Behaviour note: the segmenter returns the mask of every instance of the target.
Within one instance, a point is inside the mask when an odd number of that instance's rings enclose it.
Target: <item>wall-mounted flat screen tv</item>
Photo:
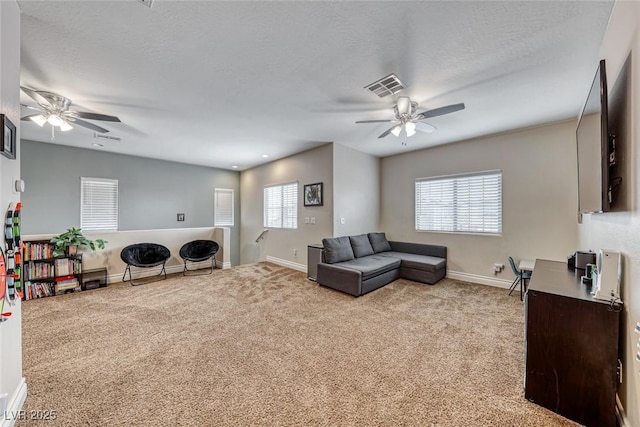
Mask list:
[[[609,143],[607,87],[605,61],[601,60],[584,106],[581,112],[576,133],[577,140],[578,194],[578,212],[583,213],[605,212],[610,210],[611,200],[609,169],[610,154]]]

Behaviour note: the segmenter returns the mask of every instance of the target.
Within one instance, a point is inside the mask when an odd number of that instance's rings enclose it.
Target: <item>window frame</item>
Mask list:
[[[292,181],[278,184],[265,185],[263,189],[263,227],[267,229],[296,230],[298,229],[299,204],[299,195],[300,187],[298,181]],[[292,205],[286,207],[295,209],[295,215],[284,215],[285,203],[285,193],[283,192],[280,197],[280,209],[279,214],[280,222],[279,226],[269,225],[268,217],[267,190],[279,187],[282,191],[291,186],[295,186],[295,191],[291,193],[294,199]],[[293,227],[284,226],[285,218],[289,218],[293,219],[294,223]]]
[[[89,177],[80,177],[80,228],[85,231],[95,232],[110,231],[119,231],[119,180],[107,178]],[[110,206],[110,213],[115,213],[115,218],[110,218],[115,220],[115,228],[111,226],[96,228],[96,226],[84,222],[90,219],[86,218],[85,207],[85,183],[88,185],[102,183],[106,183],[115,184],[115,191],[112,193],[115,194],[115,206]]]
[[[503,170],[489,170],[469,173],[455,174],[421,178],[416,179],[414,185],[414,226],[416,232],[428,232],[450,234],[466,234],[488,236],[502,236],[503,228]],[[426,213],[420,212],[421,205],[419,201],[419,183],[441,181],[444,185],[447,181],[451,181],[452,189],[451,194],[446,194],[453,202],[448,208],[452,226],[438,228],[429,229],[420,223],[429,222],[424,217]],[[493,191],[498,190],[498,196],[486,203],[484,197],[482,204],[478,207],[483,210],[482,214],[477,218],[483,221],[488,217],[485,211],[489,209],[487,204],[492,203],[497,204],[496,210],[497,222],[497,228],[491,229],[484,225],[482,230],[477,230],[472,226],[474,218],[471,213],[472,200],[470,196],[465,200],[459,201],[461,193],[464,197],[464,185],[485,185],[481,182],[461,183],[461,181],[476,177],[489,178],[497,176],[498,181],[495,185],[495,189],[488,188]],[[459,211],[466,207],[469,211],[466,226],[463,226],[458,218],[462,216]],[[431,221],[445,218],[446,214],[441,214],[439,218],[435,218]],[[462,183],[463,189],[459,188]]]
[[[214,227],[234,227],[235,223],[235,193],[233,189],[223,188],[214,188]],[[218,223],[218,194],[230,194],[231,198],[231,207],[230,223]]]

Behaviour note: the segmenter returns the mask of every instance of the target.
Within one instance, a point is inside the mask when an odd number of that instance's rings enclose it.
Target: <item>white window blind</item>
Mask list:
[[[264,228],[276,228],[297,229],[298,203],[298,182],[281,185],[268,186],[264,188]]]
[[[415,212],[416,230],[423,231],[486,233],[498,234],[502,232],[502,171],[491,171],[471,174],[418,179],[415,184]]]
[[[81,215],[80,228],[86,231],[95,230],[118,230],[118,180],[95,178],[81,177]]]
[[[227,226],[231,227],[234,226],[234,190],[230,189],[224,189],[214,188],[214,226]]]

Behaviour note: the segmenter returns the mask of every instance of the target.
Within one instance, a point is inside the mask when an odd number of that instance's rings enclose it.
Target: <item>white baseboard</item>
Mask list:
[[[484,276],[473,274],[467,273],[448,270],[446,276],[446,277],[451,279],[480,284],[502,288],[509,289],[513,282],[509,280],[495,278],[495,277]]]
[[[297,263],[282,259],[270,256],[266,256],[266,261],[279,265],[293,269],[305,273],[307,273],[307,266],[303,264]]]
[[[161,266],[149,268],[140,268],[134,267],[132,268],[133,278],[135,280],[142,278],[156,276],[161,270]],[[193,263],[189,263],[189,268],[190,270],[211,268],[211,261],[202,261],[204,262]],[[165,267],[167,274],[178,273],[182,273],[184,266],[182,264]],[[120,282],[121,283],[124,271],[116,274],[112,274],[107,277],[108,284]],[[222,262],[216,259],[216,268],[225,269],[231,268],[231,262]],[[128,272],[126,276],[128,281],[129,276]]]
[[[13,427],[18,419],[21,419],[23,414],[22,409],[27,396],[27,386],[24,378],[22,378],[18,387],[17,391],[14,395],[12,401],[8,405],[4,414],[0,414],[2,417],[0,424],[0,427]]]

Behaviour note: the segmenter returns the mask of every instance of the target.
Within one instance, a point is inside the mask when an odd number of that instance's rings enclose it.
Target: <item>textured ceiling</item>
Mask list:
[[[243,169],[333,141],[380,157],[489,134],[576,117],[585,99],[599,59],[597,55],[613,2],[584,1],[378,2],[295,2],[155,1],[151,9],[133,0],[121,1],[19,1],[22,13],[21,85],[68,96],[76,109],[119,116],[123,123],[95,122],[123,139],[119,142],[106,142],[99,150],[226,168],[236,165]],[[398,95],[407,95],[420,103],[419,111],[459,102],[466,103],[466,110],[428,120],[439,130],[431,134],[420,133],[410,138],[406,147],[393,135],[377,140],[388,124],[354,124],[356,120],[391,119],[395,97],[378,98],[362,87],[394,71],[408,88]],[[51,138],[50,127],[23,121],[22,138],[88,148],[95,142],[92,132],[81,127]],[[22,102],[34,105],[23,93]]]

